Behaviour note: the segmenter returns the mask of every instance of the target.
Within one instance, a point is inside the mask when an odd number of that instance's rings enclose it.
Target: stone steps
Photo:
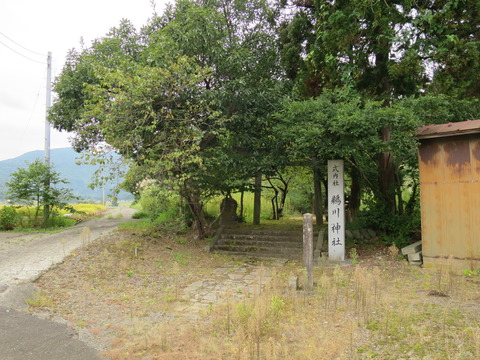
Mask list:
[[[241,239],[235,238],[231,238],[223,239],[220,245],[237,246],[251,246],[264,247],[269,248],[279,246],[290,248],[303,248],[303,242],[298,241],[286,240],[273,240],[267,239],[260,237],[254,237],[247,239],[243,238]]]
[[[302,233],[298,233],[294,236],[292,235],[282,236],[267,234],[231,234],[224,234],[224,239],[235,241],[243,241],[247,242],[250,241],[261,240],[265,242],[275,242],[273,243],[282,242],[299,242],[299,234],[302,242]]]
[[[301,260],[303,255],[303,236],[302,231],[263,230],[257,230],[228,228],[223,230],[217,237],[215,242],[211,247],[212,252],[231,255],[259,257],[282,258]]]
[[[228,251],[237,252],[249,252],[260,253],[264,254],[265,253],[290,254],[295,254],[303,252],[303,247],[283,247],[285,246],[279,247],[266,246],[246,245],[236,245],[224,244],[220,244],[216,246],[216,250]]]
[[[303,231],[267,230],[258,230],[230,227],[232,228],[222,228],[217,232],[214,242],[210,248],[212,252],[232,255],[258,257],[273,257],[277,258],[303,260]],[[346,239],[347,243],[351,243],[355,241],[374,241],[378,239],[378,235],[373,230],[346,230]],[[323,229],[323,241],[319,241],[318,236],[318,231],[314,232],[313,236],[314,246],[314,256],[319,257],[322,251],[327,251],[328,245],[327,235]]]
[[[261,253],[245,251],[233,251],[227,250],[229,251],[219,250],[213,250],[214,253],[232,256],[252,257],[257,258],[268,258],[285,259],[301,261],[302,260],[302,256],[301,254],[297,255],[291,254],[271,253],[265,252],[267,253]]]

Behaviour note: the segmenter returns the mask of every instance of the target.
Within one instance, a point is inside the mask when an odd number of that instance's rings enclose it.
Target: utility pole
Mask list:
[[[49,109],[51,105],[51,84],[52,62],[52,53],[48,51],[47,62],[47,69],[46,92],[46,102],[45,125],[45,161],[45,165],[49,168],[48,171],[50,172],[50,125],[48,118]],[[45,227],[48,219],[49,219],[50,211],[50,205],[44,202],[44,211],[43,215],[44,221],[44,225]],[[48,193],[50,188],[50,173],[49,173],[45,183],[44,195]]]
[[[45,126],[45,164],[50,167],[50,124],[48,120],[48,115],[49,109],[51,105],[51,84],[52,62],[52,53],[48,51],[47,64],[47,69],[46,92],[46,103]]]

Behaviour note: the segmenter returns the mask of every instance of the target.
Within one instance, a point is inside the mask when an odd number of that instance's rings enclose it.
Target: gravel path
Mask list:
[[[36,360],[40,359],[59,360],[99,360],[98,351],[82,341],[78,340],[78,336],[66,325],[38,318],[32,315],[19,311],[27,307],[26,300],[32,298],[38,289],[31,283],[52,266],[63,261],[64,258],[78,248],[115,229],[119,223],[130,219],[135,210],[128,208],[110,208],[103,218],[88,220],[78,225],[56,234],[0,233],[0,359],[5,360]]]
[[[116,228],[120,223],[130,219],[135,210],[130,208],[110,208],[104,217],[99,219],[92,219],[61,232],[53,234],[43,233],[0,233],[0,294],[9,286],[25,282],[32,282],[38,278],[42,272],[59,263],[68,255],[76,249],[89,242],[94,240]]]

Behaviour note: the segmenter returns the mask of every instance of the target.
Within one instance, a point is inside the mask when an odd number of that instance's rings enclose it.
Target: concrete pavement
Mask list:
[[[0,307],[0,358],[3,360],[97,360],[101,359],[96,350],[76,338],[75,333],[66,325],[40,319],[32,315],[11,309]]]

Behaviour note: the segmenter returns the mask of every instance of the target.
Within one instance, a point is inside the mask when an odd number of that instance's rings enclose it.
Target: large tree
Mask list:
[[[436,93],[445,94],[460,98],[472,98],[480,96],[480,84],[479,80],[480,68],[480,2],[467,0],[444,0],[440,1],[424,0],[418,2],[414,21],[412,22],[417,31],[415,45],[423,59],[428,65],[429,76],[433,78],[428,90]]]
[[[138,33],[127,20],[81,52],[72,52],[62,73],[55,84],[58,99],[53,106],[50,118],[57,128],[76,132],[74,145],[79,150],[91,148],[105,141],[143,170],[131,173],[141,174],[179,191],[187,201],[194,216],[200,237],[206,236],[202,200],[205,194],[224,193],[243,188],[268,157],[255,156],[266,151],[265,132],[269,129],[268,116],[278,96],[278,76],[276,61],[274,22],[275,12],[266,1],[256,0],[245,2],[180,0],[160,17],[156,16]]]
[[[420,97],[427,93],[445,93],[456,96],[475,96],[478,84],[479,48],[478,36],[479,6],[477,2],[452,0],[434,1],[389,0],[385,1],[367,0],[296,0],[291,2],[291,16],[286,18],[281,28],[281,47],[282,62],[286,73],[294,83],[297,95],[304,98],[315,97],[327,91],[338,89],[351,89],[362,97],[362,102],[379,101],[386,108],[406,97]],[[385,202],[390,210],[399,211],[395,199],[400,171],[399,162],[393,158],[392,153],[382,151],[376,155],[376,165],[378,172],[379,200]],[[392,124],[386,121],[378,136],[388,144],[391,140]]]

